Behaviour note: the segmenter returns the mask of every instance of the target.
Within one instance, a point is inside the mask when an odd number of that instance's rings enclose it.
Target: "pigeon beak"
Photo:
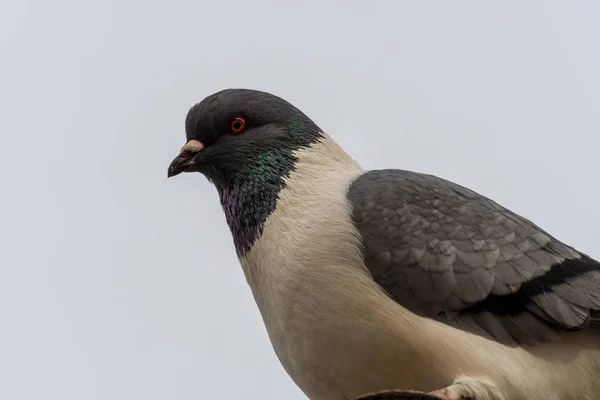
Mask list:
[[[197,153],[201,151],[205,146],[203,143],[197,140],[189,140],[186,144],[181,150],[179,154],[171,163],[168,169],[168,178],[178,175],[186,171],[190,167],[195,164],[194,157]]]

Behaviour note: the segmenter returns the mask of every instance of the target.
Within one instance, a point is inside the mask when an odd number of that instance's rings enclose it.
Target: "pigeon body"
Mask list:
[[[473,191],[438,177],[401,170],[364,171],[337,143],[304,114],[283,99],[267,93],[243,89],[229,89],[210,96],[190,109],[186,122],[187,143],[169,168],[169,176],[192,171],[201,172],[216,186],[242,268],[262,316],[273,347],[285,370],[311,400],[343,400],[382,390],[404,389],[428,391],[443,389],[447,399],[597,399],[600,392],[600,334],[598,314],[600,307],[600,263],[562,242],[524,218]]]

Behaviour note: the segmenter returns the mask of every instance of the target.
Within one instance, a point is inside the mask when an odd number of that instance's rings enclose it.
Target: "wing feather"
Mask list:
[[[581,329],[589,325],[600,325],[600,263],[556,239],[528,220],[473,191],[438,177],[401,170],[381,170],[366,172],[349,186],[348,196],[353,211],[353,220],[363,240],[366,265],[374,278],[396,301],[411,311],[467,330],[474,331],[506,344],[522,343],[533,344],[555,339],[563,331]]]

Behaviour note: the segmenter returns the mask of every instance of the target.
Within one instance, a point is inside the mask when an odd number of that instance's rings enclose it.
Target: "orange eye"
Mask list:
[[[240,117],[237,117],[232,120],[230,128],[231,128],[231,132],[237,134],[241,133],[245,128],[246,127],[246,123],[244,119]]]

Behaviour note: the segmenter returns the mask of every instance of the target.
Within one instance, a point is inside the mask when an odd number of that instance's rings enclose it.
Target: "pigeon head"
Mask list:
[[[275,209],[279,193],[285,185],[285,179],[295,168],[298,161],[295,155],[297,151],[310,145],[324,137],[320,128],[292,104],[274,95],[264,92],[245,89],[227,89],[211,95],[192,107],[188,113],[185,124],[187,141],[168,169],[169,178],[184,172],[198,172],[204,175],[215,185],[239,256],[245,253],[262,233],[264,222]]]
[[[245,89],[227,89],[208,96],[189,110],[185,123],[185,127],[187,142],[168,168],[168,176],[172,177],[183,172],[200,172],[216,185],[223,188],[234,186],[239,179],[247,178],[249,174],[287,173],[285,166],[293,162],[293,151],[309,145],[320,137],[320,129],[304,114],[290,103],[277,96],[264,92]]]

